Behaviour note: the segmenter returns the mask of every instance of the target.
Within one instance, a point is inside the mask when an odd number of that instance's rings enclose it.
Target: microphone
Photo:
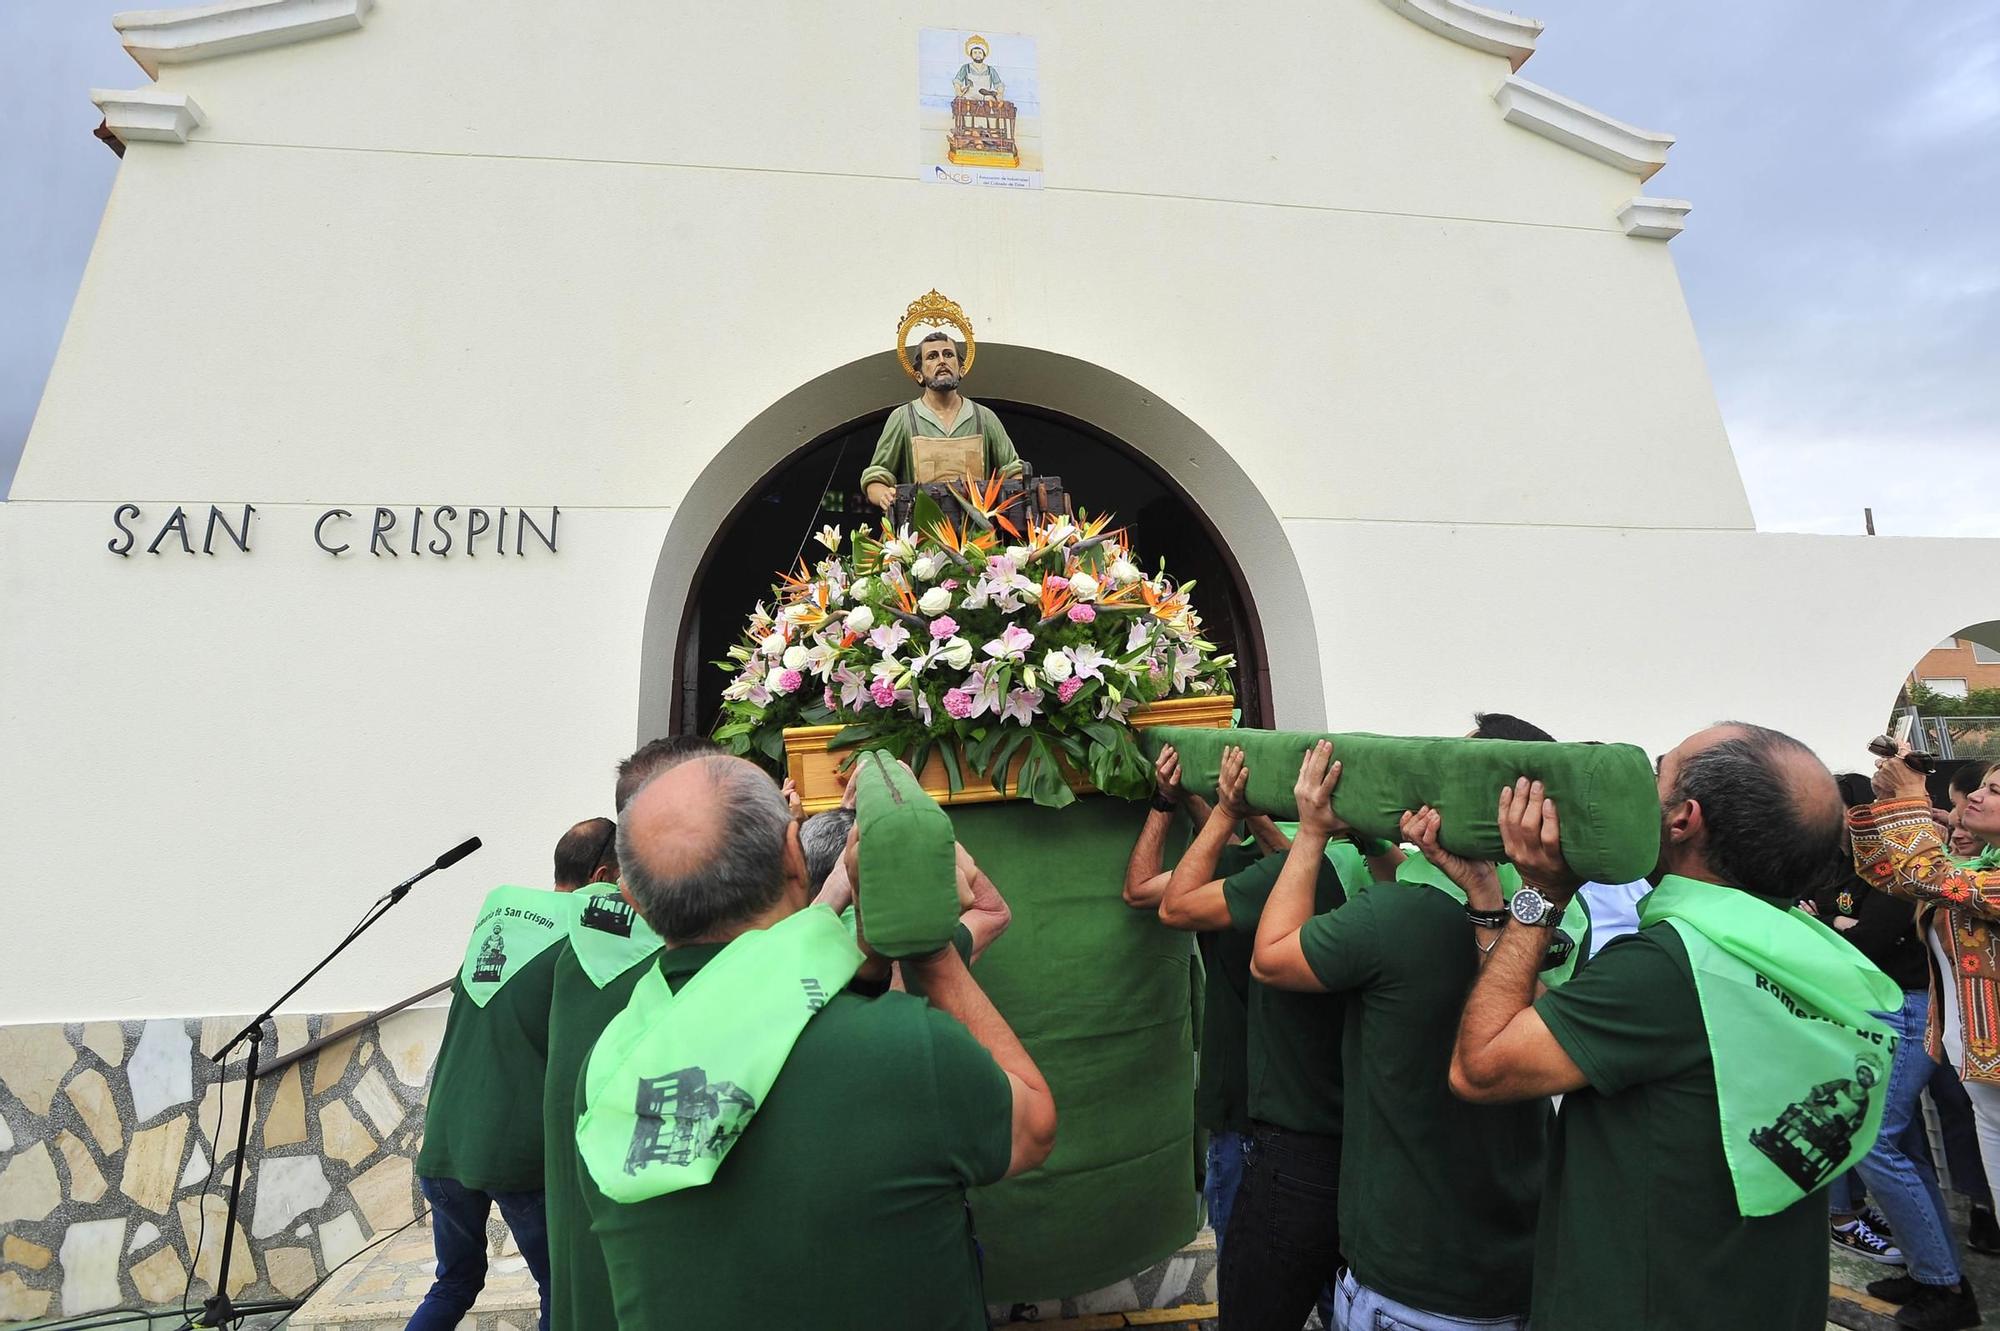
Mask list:
[[[474,836],[439,856],[433,866],[433,870],[441,870],[451,867],[482,847],[481,837]]]
[[[392,905],[404,898],[415,884],[432,873],[453,866],[480,848],[483,844],[480,838],[475,836],[470,838],[440,855],[434,862],[392,889],[384,898]]]

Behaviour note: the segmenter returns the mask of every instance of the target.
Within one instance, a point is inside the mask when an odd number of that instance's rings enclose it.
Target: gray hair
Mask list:
[[[806,863],[809,893],[818,893],[842,856],[855,816],[852,810],[837,808],[810,817],[800,825],[800,839]]]
[[[753,918],[777,902],[782,888],[785,837],[793,819],[783,797],[770,778],[741,760],[723,757],[693,759],[714,783],[719,802],[717,826],[711,830],[705,857],[675,873],[663,873],[645,859],[633,844],[631,818],[621,818],[617,838],[622,880],[645,919],[669,942],[678,943],[706,936],[725,926]]]
[[[1807,759],[1824,774],[1826,770],[1806,744],[1779,731],[1739,722],[1721,722],[1740,732],[1688,758],[1678,770],[1670,800],[1692,800],[1700,805],[1707,832],[1706,856],[1709,867],[1729,884],[1765,897],[1810,896],[1827,882],[1830,870],[1843,869],[1836,879],[1851,875],[1843,845],[1843,809],[1837,797],[1814,801],[1786,767],[1787,760]],[[1837,789],[1828,773],[1825,794],[1837,795]]]

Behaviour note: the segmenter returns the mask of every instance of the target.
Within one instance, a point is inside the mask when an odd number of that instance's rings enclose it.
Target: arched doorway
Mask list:
[[[1219,643],[1225,628],[1235,650],[1246,723],[1308,729],[1324,723],[1318,640],[1301,573],[1281,524],[1256,486],[1213,438],[1154,394],[1095,364],[1026,347],[982,343],[970,393],[1002,413],[1021,452],[1046,473],[1061,475],[1074,502],[1093,510],[1110,509],[1134,528],[1134,545],[1149,563],[1164,556],[1176,578],[1199,580],[1196,603]],[[711,721],[722,674],[709,665],[733,639],[754,600],[767,594],[774,574],[822,521],[848,527],[872,513],[852,511],[850,491],[870,453],[884,413],[910,396],[911,387],[888,355],[853,362],[801,386],[759,415],[710,461],[677,509],[655,571],[644,630],[637,737],[701,730]]]

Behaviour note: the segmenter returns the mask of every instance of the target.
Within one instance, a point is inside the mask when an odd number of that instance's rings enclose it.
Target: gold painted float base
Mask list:
[[[831,751],[826,746],[845,727],[838,725],[787,728],[784,733],[787,773],[794,782],[807,814],[838,808],[845,790],[840,768],[850,758],[852,750]],[[1135,730],[1165,725],[1201,728],[1228,728],[1232,723],[1234,696],[1218,695],[1166,700],[1136,709],[1129,720]],[[979,804],[1014,798],[1014,782],[1022,754],[1010,762],[1006,779],[1008,794],[1001,794],[987,777],[974,773],[961,757],[964,789],[952,794],[943,759],[934,751],[918,776],[923,788],[941,804]],[[1069,773],[1069,786],[1081,794],[1095,789],[1081,774]]]

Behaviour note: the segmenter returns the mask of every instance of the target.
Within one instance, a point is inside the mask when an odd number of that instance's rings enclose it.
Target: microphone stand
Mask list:
[[[208,1058],[218,1065],[239,1043],[248,1045],[235,1160],[233,1164],[222,1234],[222,1249],[213,1294],[205,1300],[201,1312],[191,1317],[182,1330],[223,1327],[250,1315],[291,1310],[300,1306],[300,1299],[234,1304],[227,1291],[244,1165],[249,1150],[249,1131],[264,1025],[273,1021],[275,1012],[394,906],[423,878],[462,859],[481,844],[476,837],[449,852],[390,890],[369,907],[363,918],[325,957]],[[191,1261],[200,1255],[192,1252]]]

